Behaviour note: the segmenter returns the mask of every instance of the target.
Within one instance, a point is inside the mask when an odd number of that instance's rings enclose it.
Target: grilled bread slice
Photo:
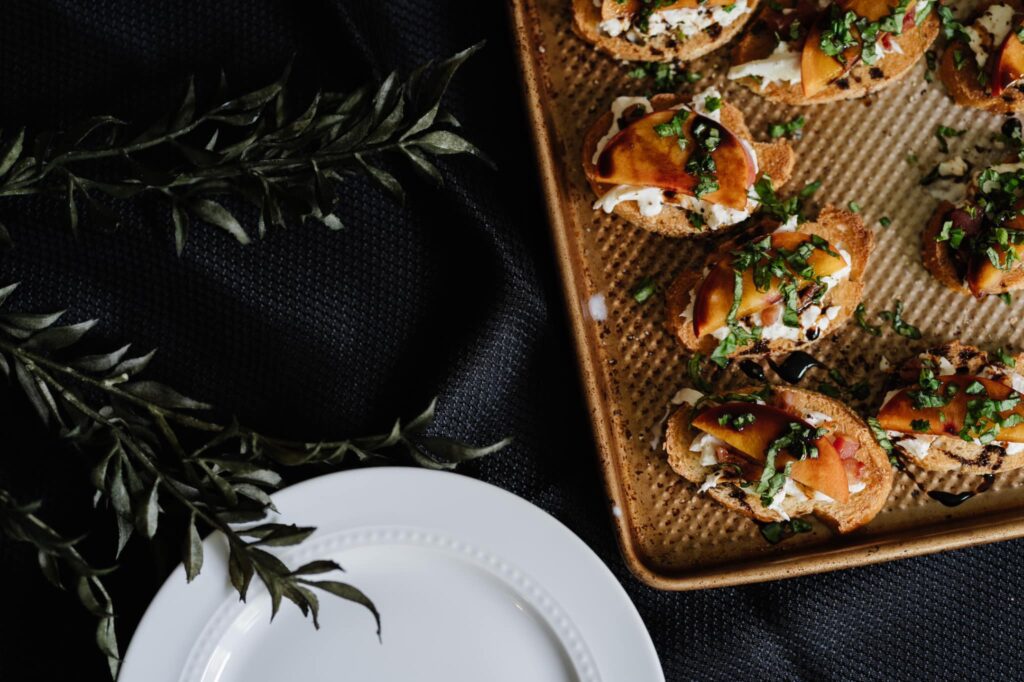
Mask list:
[[[781,140],[770,143],[763,143],[755,141],[745,123],[743,114],[733,105],[723,101],[720,111],[720,123],[740,138],[752,149],[757,159],[759,177],[768,176],[776,189],[788,181],[792,175],[796,157],[788,141]],[[627,221],[644,229],[674,237],[703,236],[713,232],[706,227],[693,225],[686,211],[667,203],[658,215],[644,216],[635,201],[623,201],[616,205],[613,212]],[[613,122],[612,111],[607,111],[593,123],[585,135],[582,147],[582,162],[587,179],[596,196],[600,197],[615,186],[599,182],[596,178],[597,170],[593,160],[599,142],[609,130]],[[677,95],[659,94],[649,100],[654,111],[661,111],[686,102],[685,98]]]
[[[827,292],[821,307],[839,306],[838,312],[818,338],[795,340],[781,338],[765,340],[739,347],[729,357],[784,353],[809,344],[834,331],[850,318],[862,298],[864,287],[864,276],[870,254],[874,246],[874,237],[858,214],[831,206],[826,206],[815,221],[801,224],[798,231],[821,237],[834,247],[844,249],[850,256],[850,271],[848,276]],[[667,327],[683,347],[692,352],[710,353],[716,348],[719,340],[709,334],[697,338],[692,317],[694,299],[708,269],[735,250],[744,238],[750,239],[747,232],[723,244],[706,259],[704,267],[699,270],[687,270],[680,273],[667,290]],[[779,223],[769,222],[750,229],[755,234],[764,234],[764,224],[774,229]]]
[[[987,57],[985,66],[979,67],[976,56],[963,36],[959,35],[950,41],[943,54],[939,67],[939,75],[953,99],[959,105],[988,111],[994,113],[1012,113],[1024,111],[1024,82],[1015,84],[996,95],[992,91],[993,67],[999,60],[1000,45],[995,45],[991,33],[977,22],[991,6],[1005,5],[1012,8],[1018,17],[1024,12],[1024,0],[986,0],[977,6],[972,22],[967,22],[967,29],[977,32]],[[1016,30],[1017,26],[1011,26],[1011,30]]]
[[[1007,447],[996,442],[985,444],[965,440],[956,435],[923,436],[916,434],[901,434],[890,430],[889,437],[895,449],[907,460],[924,469],[934,471],[959,471],[970,474],[990,474],[1024,467],[1024,451],[1009,455]],[[1024,372],[1024,354],[1006,357],[1010,364],[997,356],[958,341],[953,341],[910,358],[895,371],[894,383],[900,388],[917,385],[922,367],[928,365],[938,377],[956,374],[985,377],[1016,390],[1024,389],[1024,376],[1017,373],[1017,368]],[[896,391],[892,391],[886,397],[885,405]]]
[[[910,27],[898,36],[891,36],[887,39],[899,46],[899,52],[888,52],[873,65],[858,61],[847,73],[811,96],[807,96],[801,83],[771,82],[763,85],[754,76],[737,79],[751,90],[770,100],[791,105],[808,105],[862,97],[890,86],[908,74],[922,57],[938,35],[941,21],[931,11],[922,24]],[[806,0],[790,0],[786,6],[777,2],[764,5],[734,47],[732,61],[733,67],[767,58],[774,52],[779,44],[777,27],[791,23],[786,15],[793,11],[792,6],[806,2]],[[797,60],[801,56],[797,49]]]
[[[680,476],[702,488],[704,493],[728,509],[763,522],[782,521],[787,518],[812,514],[841,533],[846,533],[868,524],[883,507],[889,495],[893,481],[893,470],[886,452],[876,442],[869,428],[850,408],[836,400],[821,394],[792,387],[772,387],[772,400],[802,419],[805,415],[826,416],[829,420],[820,422],[820,427],[829,430],[826,437],[833,438],[837,435],[854,440],[859,446],[852,455],[862,488],[845,502],[822,498],[805,489],[805,500],[784,499],[778,508],[767,508],[759,495],[743,484],[741,476],[725,467],[716,475],[716,466],[702,466],[702,452],[691,450],[691,444],[701,434],[691,426],[692,419],[699,407],[684,405],[669,418],[665,444],[669,464]]]
[[[612,37],[601,31],[599,27],[602,20],[602,9],[592,0],[572,0],[573,29],[582,38],[603,52],[617,59],[636,61],[688,61],[696,59],[723,46],[739,33],[753,14],[759,0],[747,0],[748,10],[726,26],[715,24],[700,32],[683,40],[674,30],[647,38],[642,42],[632,42],[623,35]]]

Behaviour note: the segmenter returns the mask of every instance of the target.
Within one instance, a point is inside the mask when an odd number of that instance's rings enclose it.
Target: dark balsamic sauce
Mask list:
[[[757,381],[764,382],[766,379],[764,371],[760,364],[747,358],[739,363],[739,368],[749,377]]]
[[[923,491],[932,499],[947,507],[954,508],[959,506],[976,496],[989,490],[992,486],[995,478],[993,474],[986,474],[982,475],[982,481],[971,491],[965,491],[957,493],[938,490],[925,490],[913,475],[910,470],[903,465],[902,458],[900,458],[900,465],[898,468],[908,476],[918,489]]]
[[[826,367],[821,362],[809,354],[803,351],[795,351],[786,357],[786,358],[780,365],[769,359],[769,364],[776,374],[788,383],[793,384],[799,383],[807,372],[814,367]]]
[[[928,496],[947,507],[956,507],[973,498],[977,493],[973,491],[967,491],[959,493],[953,493],[936,490],[927,492]]]

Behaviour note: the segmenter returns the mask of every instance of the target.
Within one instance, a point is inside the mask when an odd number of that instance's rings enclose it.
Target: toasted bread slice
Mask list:
[[[752,148],[757,158],[759,178],[766,175],[772,179],[773,186],[777,189],[791,178],[796,158],[789,143],[784,140],[768,143],[755,142],[742,114],[734,105],[723,102],[720,112],[721,124],[743,140]],[[624,201],[616,205],[613,212],[627,221],[644,229],[674,237],[701,236],[730,228],[725,226],[716,230],[694,226],[687,217],[687,212],[667,203],[659,214],[651,216],[642,215],[636,201]],[[582,160],[585,173],[591,188],[599,198],[615,186],[598,182],[595,178],[596,168],[592,161],[599,142],[612,125],[612,112],[608,111],[595,121],[585,135],[582,147]],[[650,99],[654,111],[660,111],[685,102],[685,98],[676,95],[660,94]]]
[[[866,424],[847,406],[822,394],[791,387],[773,387],[773,393],[799,414],[821,413],[832,419],[820,425],[832,434],[841,434],[858,442],[860,446],[853,457],[862,465],[860,476],[865,487],[844,503],[831,500],[814,499],[811,494],[806,501],[785,500],[781,506],[790,518],[812,514],[841,533],[847,533],[870,522],[884,506],[893,482],[893,471],[886,452],[878,445]],[[684,405],[669,418],[665,444],[669,465],[681,476],[694,484],[703,485],[714,468],[701,465],[701,453],[689,449],[698,432],[690,427],[693,406]],[[706,495],[731,510],[763,522],[781,521],[786,519],[779,511],[765,507],[759,495],[743,488],[739,480],[727,474],[706,490]]]
[[[969,296],[973,295],[965,280],[963,268],[958,266],[948,242],[936,240],[940,233],[947,216],[955,207],[951,202],[944,201],[939,204],[922,233],[922,260],[925,267],[941,284],[959,293]],[[996,290],[992,292],[996,294],[1024,289],[1024,268],[1015,268],[1006,273]]]
[[[979,69],[974,53],[965,41],[959,38],[950,41],[943,54],[939,67],[939,75],[953,99],[958,105],[985,110],[994,113],[1012,113],[1024,111],[1024,82],[1013,85],[998,96],[994,96],[989,85],[982,83],[979,77],[983,72],[990,81],[992,60],[998,57],[989,50],[989,59],[984,69]],[[976,21],[991,5],[1012,5],[1017,13],[1024,11],[1024,3],[1020,0],[986,0],[978,5],[973,17]]]
[[[683,41],[672,31],[648,38],[644,43],[634,43],[623,36],[610,37],[599,30],[601,20],[601,8],[595,5],[594,0],[572,0],[573,29],[580,37],[614,58],[633,61],[688,61],[696,59],[724,45],[739,33],[755,12],[759,0],[748,0],[747,5],[750,10],[725,27],[717,24]]]
[[[865,268],[874,245],[874,235],[864,224],[859,215],[831,206],[825,206],[815,222],[801,223],[799,231],[820,236],[834,246],[843,248],[850,254],[851,270],[848,277],[829,290],[824,301],[830,306],[840,306],[839,312],[818,339],[798,341],[787,339],[772,339],[741,347],[730,357],[784,353],[814,342],[839,328],[853,313],[863,296]],[[725,257],[738,246],[735,240],[729,240],[709,255],[702,269],[682,271],[672,283],[667,292],[667,325],[669,330],[686,349],[693,352],[711,353],[719,341],[709,334],[698,338],[695,334],[693,322],[685,315],[708,267]]]
[[[859,98],[888,87],[907,75],[928,49],[939,33],[940,21],[932,11],[920,26],[915,26],[890,39],[898,44],[901,52],[888,53],[873,65],[859,62],[844,76],[811,97],[805,96],[800,83],[770,83],[762,87],[756,78],[750,77],[737,80],[746,87],[770,100],[790,105],[805,105]],[[767,58],[776,48],[778,41],[772,28],[774,16],[783,9],[778,5],[765,4],[734,48],[732,62],[733,66]]]
[[[936,471],[959,471],[970,474],[990,474],[1024,467],[1024,453],[1008,455],[1004,447],[993,444],[983,445],[967,441],[955,436],[935,436],[924,457],[916,457],[912,450],[901,444],[899,436],[889,436],[894,446],[906,460],[925,470]],[[924,361],[929,361],[939,370],[935,373],[981,375],[1013,388],[1016,367],[1024,370],[1024,353],[1013,356],[1014,367],[1003,364],[998,357],[991,355],[976,347],[964,344],[959,341],[954,341],[911,357],[897,369],[896,374],[901,387],[915,384]],[[1022,386],[1024,379],[1017,375],[1017,385]]]

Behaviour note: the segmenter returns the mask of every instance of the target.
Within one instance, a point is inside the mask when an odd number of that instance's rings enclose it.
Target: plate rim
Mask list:
[[[592,653],[601,679],[614,680],[624,678],[662,682],[665,678],[652,640],[633,602],[609,568],[575,533],[546,511],[505,489],[461,474],[408,467],[373,467],[329,473],[289,486],[272,495],[283,522],[319,525],[328,535],[358,527],[406,524],[479,543],[480,523],[484,518],[499,525],[482,544],[496,555],[530,575],[568,613]],[[184,568],[180,563],[164,582],[145,611],[126,650],[119,680],[153,680],[154,669],[172,670],[169,680],[177,681],[208,622],[233,593],[226,577],[226,548],[222,535],[213,532],[204,541],[204,569],[190,585],[185,580]],[[402,508],[401,500],[415,500],[415,496],[439,495],[447,503],[460,500],[475,503],[471,520],[449,503],[426,510],[414,501]],[[558,543],[558,554],[527,548],[516,534],[528,529]],[[172,622],[193,624],[174,646],[169,646],[167,633]],[[603,617],[595,617],[593,602],[601,602]],[[563,575],[570,565],[585,577]],[[346,495],[356,497],[361,505],[345,503]],[[380,522],[357,521],[381,514]],[[579,588],[582,583],[590,585],[590,591]],[[398,495],[399,506],[390,505]],[[509,551],[525,553],[509,557]],[[413,495],[403,498],[401,490]]]

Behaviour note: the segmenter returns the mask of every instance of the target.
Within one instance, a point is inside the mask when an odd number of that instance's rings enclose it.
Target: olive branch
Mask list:
[[[147,195],[163,198],[169,205],[177,252],[181,253],[194,220],[222,228],[241,243],[248,244],[253,236],[227,207],[213,197],[234,196],[249,202],[259,212],[255,233],[262,238],[269,226],[284,227],[289,216],[304,222],[312,218],[337,231],[344,225],[336,213],[334,186],[353,175],[365,175],[400,201],[405,198],[401,182],[384,166],[387,159],[399,160],[432,183],[440,185],[443,177],[429,157],[466,153],[491,162],[459,133],[460,123],[440,106],[450,80],[464,61],[483,46],[481,42],[445,60],[417,68],[404,82],[393,72],[378,87],[367,85],[348,93],[318,92],[307,102],[298,102],[288,88],[290,65],[276,82],[241,96],[228,98],[223,72],[215,103],[200,110],[194,81],[190,80],[177,110],[144,127],[109,116],[96,116],[58,132],[43,132],[30,140],[23,128],[0,144],[0,197],[51,195],[66,201],[68,227],[77,235],[81,205],[87,205],[98,225],[115,229],[119,221],[108,201]],[[8,230],[0,224],[0,243],[11,242]]]
[[[283,599],[293,602],[318,627],[319,601],[314,589],[360,604],[372,612],[380,634],[380,617],[370,598],[348,583],[316,576],[342,570],[334,561],[317,560],[291,570],[270,549],[299,544],[316,529],[278,523],[267,518],[275,510],[270,494],[282,485],[281,469],[313,464],[339,466],[349,461],[391,460],[397,451],[423,467],[446,468],[499,450],[509,444],[509,439],[481,448],[425,434],[434,417],[434,404],[407,424],[397,420],[390,432],[338,441],[294,441],[265,435],[234,420],[219,421],[210,417],[214,408],[153,380],[140,378],[155,353],[132,354],[128,345],[103,354],[76,353],[80,340],[96,325],[95,319],[61,326],[62,314],[0,312],[0,370],[18,384],[41,419],[92,461],[91,480],[97,491],[96,503],[111,509],[117,532],[115,560],[133,536],[152,541],[163,518],[180,526],[182,533],[182,559],[189,582],[199,574],[203,563],[201,530],[218,530],[227,540],[229,579],[243,601],[255,576],[267,588],[275,616]],[[0,489],[0,532],[36,546],[42,570],[58,586],[62,572],[74,575],[78,598],[99,619],[97,642],[115,676],[119,661],[112,602],[100,578],[114,568],[96,570],[74,549],[78,541],[65,539],[35,516],[38,505],[18,505],[9,493]],[[17,285],[0,288],[0,307],[10,298]]]

